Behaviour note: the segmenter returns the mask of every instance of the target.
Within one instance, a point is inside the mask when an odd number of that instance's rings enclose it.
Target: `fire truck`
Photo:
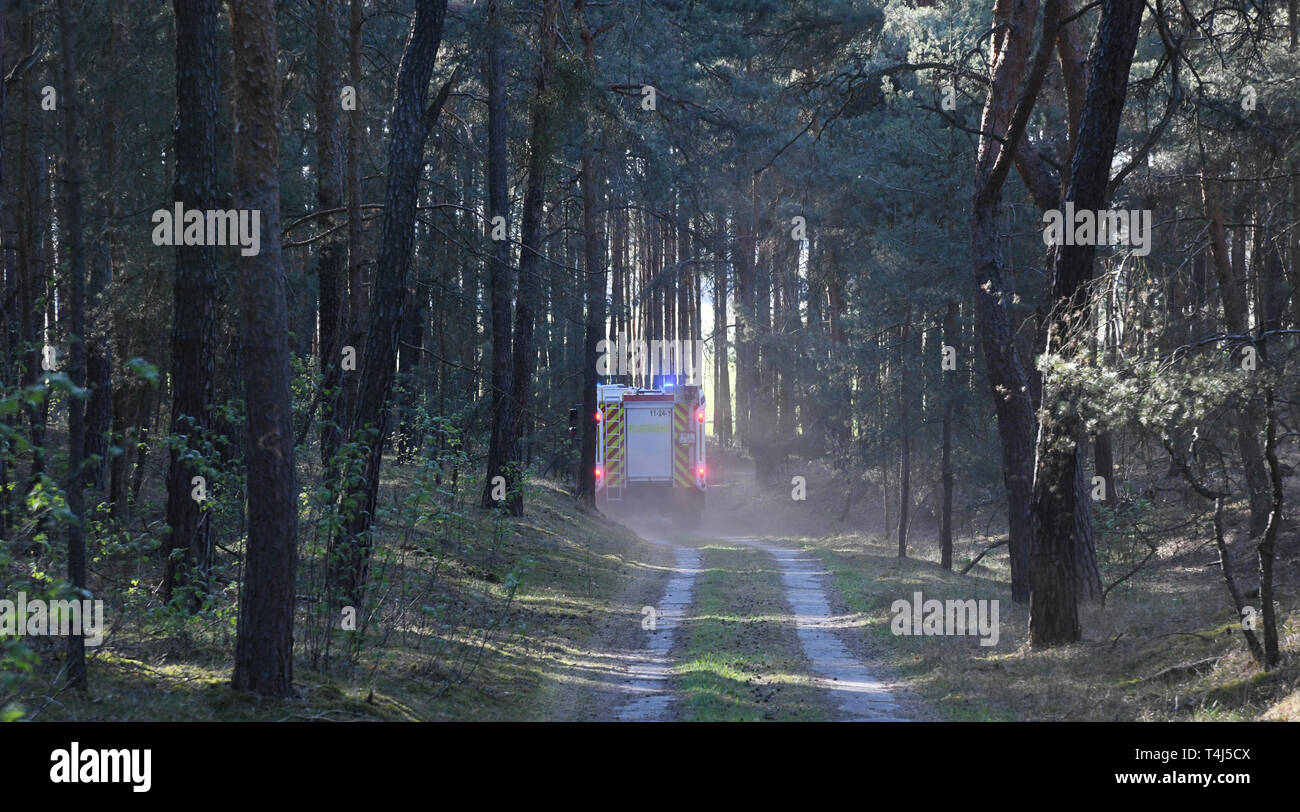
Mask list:
[[[631,512],[668,511],[675,526],[686,528],[698,526],[702,517],[706,487],[705,398],[699,385],[661,383],[659,388],[648,389],[616,384],[597,385],[596,499],[600,506],[611,509],[622,508]]]

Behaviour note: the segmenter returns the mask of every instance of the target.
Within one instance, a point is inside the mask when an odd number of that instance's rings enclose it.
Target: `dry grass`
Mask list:
[[[957,720],[1214,720],[1297,719],[1300,714],[1300,565],[1295,528],[1283,528],[1275,574],[1283,661],[1267,675],[1250,659],[1217,564],[1208,521],[1193,521],[1204,506],[1164,495],[1143,519],[1148,525],[1182,528],[1159,539],[1159,552],[1143,569],[1110,592],[1105,604],[1082,607],[1083,640],[1075,645],[1037,652],[1028,648],[1028,608],[1011,603],[1006,548],[990,553],[966,577],[940,568],[935,531],[922,520],[912,526],[907,559],[897,558],[897,540],[850,528],[879,525],[869,506],[857,506],[844,526],[837,522],[844,491],[823,467],[802,466],[808,481],[808,501],[793,504],[785,484],[759,489],[739,474],[710,497],[715,511],[711,530],[720,534],[752,534],[811,549],[825,561],[846,612],[855,614],[870,652],[945,718]],[[998,599],[1000,610],[1000,642],[994,647],[980,647],[974,637],[894,636],[889,629],[890,605],[919,591],[928,599]],[[1120,533],[1098,537],[1104,584],[1118,579],[1140,559]],[[1253,548],[1243,536],[1238,509],[1231,543],[1238,581],[1248,588],[1256,582]],[[995,538],[976,536],[961,539],[953,553],[957,572]],[[1112,526],[1120,531],[1132,523],[1122,516]]]
[[[289,721],[300,720],[510,720],[550,718],[549,702],[557,682],[571,679],[574,665],[599,655],[591,641],[610,622],[639,624],[638,612],[613,600],[630,583],[665,566],[664,553],[628,531],[578,507],[559,484],[541,481],[531,489],[526,517],[507,521],[507,530],[494,545],[494,515],[471,507],[462,513],[457,544],[448,544],[437,527],[417,527],[414,532],[385,531],[376,553],[376,596],[357,659],[350,663],[338,654],[346,649],[347,633],[333,630],[335,658],[328,672],[314,672],[300,644],[295,669],[296,699],[263,699],[233,692],[228,685],[233,652],[233,626],[226,613],[177,625],[158,621],[148,608],[128,614],[106,606],[106,618],[118,624],[89,659],[90,692],[84,697],[54,689],[58,652],[47,651],[46,666],[20,698],[26,717],[47,720]],[[414,473],[394,465],[383,486],[394,499],[411,491]],[[301,642],[303,625],[311,622],[311,603],[301,604],[297,641]],[[512,594],[509,583],[512,573],[520,580]],[[437,613],[418,611],[420,602]]]

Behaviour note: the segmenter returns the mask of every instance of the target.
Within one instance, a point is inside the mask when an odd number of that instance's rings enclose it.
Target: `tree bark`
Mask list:
[[[804,333],[797,297],[799,263],[802,245],[792,240],[789,244],[789,256],[777,266],[780,274],[779,281],[781,297],[780,328],[781,335],[779,401],[779,438],[786,447],[794,440],[799,429],[795,390],[800,389],[799,378],[800,365],[797,360],[802,358],[800,336]]]
[[[359,506],[345,516],[342,531],[331,550],[332,588],[355,607],[360,605],[367,574],[372,544],[371,532],[378,496],[380,470],[388,425],[400,331],[407,305],[418,188],[424,162],[424,148],[429,128],[426,113],[429,84],[442,35],[447,0],[418,0],[411,30],[398,72],[390,129],[385,202],[365,350],[361,360],[360,393],[348,440],[361,444],[364,469],[359,483],[351,484],[342,498]]]
[[[512,447],[507,437],[509,423],[512,361],[512,304],[513,282],[510,264],[510,244],[508,239],[494,240],[489,261],[491,339],[491,422],[485,482],[480,504],[484,508],[494,507],[494,481],[500,476],[509,485],[514,476],[509,469],[507,453]],[[495,218],[501,217],[506,224],[508,238],[509,206],[507,183],[507,129],[508,125],[504,30],[500,15],[500,0],[490,0],[487,8],[488,46],[486,85],[488,89],[488,138],[487,169],[489,230],[493,229]]]
[[[1275,244],[1273,225],[1267,207],[1261,207],[1256,213],[1256,227],[1254,231],[1254,244],[1251,261],[1256,271],[1256,321],[1258,332],[1263,333],[1282,328],[1288,295],[1279,245]]]
[[[737,391],[736,428],[737,436],[742,446],[750,449],[753,436],[753,415],[757,384],[756,305],[754,273],[758,199],[757,176],[752,181],[752,206],[738,240],[739,251],[735,264],[735,279],[737,368],[736,385]]]
[[[348,112],[347,135],[347,150],[344,167],[347,199],[347,231],[348,239],[346,336],[343,346],[351,346],[358,355],[364,349],[370,306],[370,294],[367,288],[364,261],[365,252],[361,200],[363,182],[360,167],[363,133],[362,65],[363,21],[362,0],[350,0],[348,77],[356,95],[356,108]],[[333,401],[327,412],[330,419],[326,421],[322,456],[332,459],[337,453],[356,413],[360,389],[360,377],[355,370],[342,371],[341,356],[330,370],[338,377],[325,382]]]
[[[337,18],[335,0],[316,0],[315,50],[316,54],[316,96],[317,202],[321,211],[333,210],[343,206],[343,158],[341,154],[341,83],[339,79]],[[341,433],[336,421],[337,389],[342,380],[342,354],[346,288],[345,268],[347,245],[344,236],[327,238],[320,248],[317,260],[317,271],[319,290],[319,335],[318,348],[319,366],[327,391],[322,403],[322,424],[320,432],[320,453],[322,464],[328,469],[337,452]],[[319,225],[323,232],[335,226],[336,217],[326,216]]]
[[[280,245],[279,127],[280,91],[275,0],[229,0],[235,91],[234,134],[234,196],[236,208],[260,212],[263,240],[258,254],[238,258],[241,305],[241,336],[248,435],[246,453],[248,518],[245,580],[241,591],[232,688],[276,697],[292,694],[293,632],[297,556],[298,498],[294,461],[287,303]]]
[[[716,257],[713,279],[714,323],[714,354],[715,395],[713,407],[714,422],[713,429],[715,441],[720,445],[730,445],[732,430],[732,416],[727,314],[728,272],[728,258],[720,250]]]
[[[1008,135],[1017,101],[1017,91],[1023,75],[1027,86],[1036,79],[1025,72],[1038,6],[1036,0],[995,0],[994,25],[1000,27],[992,37],[993,50],[989,92],[982,115],[975,188],[972,199],[971,254],[974,268],[975,322],[982,346],[996,413],[1007,502],[1009,544],[1013,602],[1029,602],[1028,564],[1032,537],[1030,506],[1032,496],[1034,416],[1025,370],[1018,351],[1008,309],[1009,290],[1003,275],[1003,260],[997,218],[1006,171],[1003,141]]]
[[[1266,425],[1265,430],[1265,454],[1269,471],[1270,493],[1270,513],[1268,523],[1257,549],[1259,568],[1259,593],[1263,626],[1263,665],[1267,671],[1279,664],[1280,657],[1276,611],[1274,604],[1274,584],[1273,571],[1276,543],[1283,516],[1284,492],[1280,465],[1276,452],[1276,432],[1277,420],[1273,389],[1269,386],[1265,394]]]
[[[1293,227],[1288,233],[1286,240],[1286,274],[1291,293],[1291,318],[1293,324],[1300,325],[1300,235]],[[1300,161],[1293,160],[1290,164],[1292,175],[1289,186],[1289,222],[1294,223],[1300,220]],[[1300,0],[1292,0],[1293,5],[1300,5]]]
[[[1104,297],[1101,312],[1105,321],[1100,332],[1099,360],[1102,365],[1108,367],[1113,364],[1118,341],[1115,307],[1115,292],[1116,278],[1111,274],[1101,292]],[[1093,438],[1094,471],[1096,476],[1103,479],[1104,499],[1109,504],[1114,504],[1118,497],[1114,474],[1114,447],[1112,434],[1108,431],[1100,431]]]
[[[911,364],[913,360],[911,356],[911,308],[909,303],[900,333],[898,360],[898,416],[901,423],[899,441],[899,503],[897,533],[898,557],[905,558],[907,551],[907,536],[909,527],[912,497],[911,490],[911,469],[912,421],[920,417],[913,408]]]
[[[19,120],[18,161],[19,198],[14,212],[18,225],[18,292],[21,336],[29,349],[23,354],[21,383],[27,387],[34,386],[41,377],[41,348],[43,328],[43,304],[46,300],[47,275],[44,266],[46,229],[42,227],[46,195],[39,193],[45,178],[46,151],[39,122],[43,114],[33,92],[36,81],[25,78],[20,85],[18,106],[24,113]],[[47,399],[43,398],[39,404],[25,403],[23,409],[29,424],[32,457],[26,487],[19,495],[25,495],[44,469],[44,427]],[[35,10],[29,10],[23,17],[19,39],[20,49],[27,54],[35,49]]]
[[[1100,596],[1101,588],[1094,557],[1080,552],[1092,549],[1088,490],[1085,486],[1080,448],[1082,421],[1071,409],[1062,415],[1045,415],[1040,426],[1033,498],[1033,547],[1031,553],[1030,639],[1035,648],[1075,642],[1080,636],[1078,601],[1081,595]],[[1144,5],[1140,0],[1105,0],[1090,66],[1087,93],[1065,201],[1073,201],[1077,210],[1099,210],[1105,206],[1113,156]],[[1057,354],[1077,353],[1089,334],[1091,310],[1088,285],[1092,277],[1095,246],[1089,245],[1058,245],[1051,290],[1052,309],[1045,352]],[[1072,393],[1057,391],[1047,399],[1069,401]]]
[[[1228,250],[1222,210],[1205,177],[1206,168],[1203,160],[1200,185],[1203,205],[1207,217],[1211,257],[1216,273],[1224,314],[1224,323],[1230,333],[1244,335],[1250,332],[1248,301],[1245,276],[1241,271],[1244,260],[1234,264]],[[1265,420],[1257,404],[1248,398],[1233,411],[1238,443],[1238,450],[1245,476],[1251,514],[1250,535],[1257,536],[1266,528],[1270,511],[1269,487],[1263,450],[1257,435]],[[1233,241],[1244,246],[1244,241],[1238,238]]]
[[[520,442],[527,427],[537,349],[534,343],[535,313],[541,293],[543,207],[548,164],[554,148],[556,134],[552,132],[553,109],[549,95],[554,66],[557,37],[558,0],[544,0],[539,27],[540,59],[531,118],[530,148],[521,229],[521,249],[512,352],[513,367],[504,458],[518,467],[513,471],[515,482],[508,477],[507,505],[511,515],[520,516],[523,512],[522,471],[525,462],[520,453]]]
[[[68,343],[67,375],[73,387],[81,388],[86,386],[85,335],[85,263],[83,234],[81,185],[83,181],[78,95],[76,89],[76,29],[69,0],[58,0],[58,13],[61,53],[61,103],[63,114],[63,154],[60,168],[63,182],[63,210],[59,243],[66,241],[69,277],[66,284],[67,308],[65,333]],[[66,503],[70,516],[67,522],[67,573],[70,584],[80,592],[86,588],[86,554],[84,534],[83,455],[85,439],[85,404],[79,392],[69,397],[68,466],[64,484]],[[67,684],[79,691],[86,690],[85,640],[83,634],[70,634],[67,639]]]
[[[941,566],[947,570],[952,570],[952,549],[953,545],[952,522],[953,482],[952,447],[954,415],[956,403],[955,385],[947,383],[946,376],[944,389],[947,393],[944,404],[944,413],[942,433],[941,480],[942,497],[940,534]],[[947,306],[943,323],[944,345],[956,348],[959,343],[957,335],[957,321],[959,306],[956,301],[950,301]]]
[[[594,506],[596,481],[595,466],[598,426],[594,416],[598,408],[596,390],[598,381],[596,345],[605,335],[607,277],[604,256],[605,235],[596,208],[601,181],[597,169],[597,130],[595,122],[598,112],[595,108],[587,110],[588,124],[581,163],[582,220],[587,314],[585,329],[584,351],[581,355],[583,365],[583,411],[581,423],[583,432],[578,483],[578,496],[581,501]],[[584,9],[585,0],[578,0],[575,4],[583,46],[583,60],[593,82],[597,79],[593,34],[586,20]]]
[[[103,487],[110,463],[109,446],[114,427],[113,334],[109,304],[114,270],[118,260],[119,242],[117,238],[117,195],[107,194],[102,197],[100,212],[104,224],[91,274],[88,292],[87,334],[90,339],[87,354],[87,378],[91,391],[88,406],[84,457],[90,464],[86,470],[85,483],[96,491]],[[107,96],[102,133],[104,187],[118,189],[119,142],[122,119],[121,99],[114,93]],[[110,81],[118,81],[122,75],[121,62],[125,47],[125,24],[120,0],[110,0],[107,7],[109,29],[105,47]]]
[[[164,598],[170,603],[183,588],[187,607],[197,611],[208,591],[213,552],[213,536],[200,502],[192,498],[194,477],[205,475],[202,464],[211,417],[215,371],[217,249],[211,245],[176,246],[173,286],[175,316],[172,331],[172,399],[170,433],[175,440],[169,456],[166,517],[170,530],[164,574]],[[175,0],[177,85],[177,115],[173,141],[176,158],[174,197],[187,209],[208,210],[216,207],[216,123],[219,104],[217,54],[217,0]],[[263,221],[261,234],[279,233],[267,231]]]
[[[3,381],[7,386],[11,383],[19,355],[18,347],[23,339],[18,326],[8,313],[8,305],[18,298],[19,274],[16,261],[10,266],[8,254],[10,239],[6,232],[3,237],[5,251],[0,256],[0,276],[5,280],[2,294],[5,304],[6,328],[3,333],[6,339],[4,362],[0,367],[4,374]],[[8,538],[13,495],[10,484],[15,468],[15,459],[7,433],[0,445],[0,537]],[[0,228],[7,231],[4,215],[4,199],[7,191],[3,184],[3,135],[0,133]],[[7,14],[0,10],[0,72],[3,72],[6,37]],[[0,121],[7,121],[5,114],[7,88],[0,79]],[[5,416],[4,420],[5,426],[13,426],[17,422],[14,416]]]

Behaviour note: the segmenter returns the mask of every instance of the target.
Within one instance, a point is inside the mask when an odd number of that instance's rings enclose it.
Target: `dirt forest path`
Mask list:
[[[798,719],[815,718],[848,721],[906,721],[933,718],[919,698],[889,680],[862,638],[861,618],[848,612],[820,558],[790,542],[771,539],[760,528],[776,526],[762,510],[745,514],[720,499],[700,533],[683,534],[662,517],[615,517],[646,540],[656,562],[640,571],[609,611],[620,619],[590,644],[583,661],[597,666],[579,668],[545,715],[549,718],[615,721],[666,721],[713,717],[720,709],[717,694],[723,694],[722,718]],[[752,487],[750,472],[738,471],[721,484],[742,492]],[[738,551],[747,551],[744,566],[738,566]],[[751,695],[762,699],[749,714]]]
[[[642,529],[641,534],[646,543],[637,555],[629,551],[627,560],[629,580],[605,609],[610,619],[581,649],[572,651],[568,663],[552,672],[552,689],[544,695],[536,718],[559,721],[659,721],[671,719],[675,698],[672,652],[678,640],[676,633],[694,601],[695,582],[701,566],[698,550],[661,539],[659,534]],[[651,625],[643,610],[647,607],[654,609],[654,621]]]
[[[615,710],[618,721],[663,721],[669,718],[670,706],[677,697],[673,687],[674,674],[670,654],[673,650],[677,631],[693,605],[696,578],[701,569],[702,561],[699,551],[690,547],[673,544],[675,559],[672,574],[659,601],[651,606],[653,613],[643,613],[643,625],[648,637],[643,651],[629,662],[623,688],[633,698]]]
[[[849,629],[847,616],[833,614],[824,581],[827,574],[817,557],[809,553],[748,538],[743,543],[762,549],[774,558],[780,570],[786,599],[791,608],[803,654],[822,689],[830,694],[842,721],[908,721],[906,712],[889,689],[861,659],[850,651],[841,638]]]
[[[845,721],[906,721],[927,716],[910,697],[901,699],[865,660],[860,648],[845,644],[857,630],[853,617],[833,611],[839,603],[829,591],[828,577],[818,559],[810,553],[755,538],[727,539],[676,536],[674,541],[645,532],[651,544],[671,551],[672,564],[664,567],[668,578],[658,578],[658,595],[650,594],[657,587],[644,581],[636,585],[637,600],[645,600],[639,627],[628,620],[620,623],[614,637],[594,642],[591,658],[606,664],[602,674],[570,689],[564,705],[553,708],[552,718],[621,721],[672,721],[682,718],[684,668],[687,664],[682,637],[691,634],[690,626],[708,620],[699,608],[701,574],[707,570],[706,561],[718,551],[743,547],[758,551],[765,567],[779,574],[776,601],[781,607],[774,613],[757,611],[740,603],[726,608],[733,626],[766,623],[794,632],[780,650],[762,653],[795,663],[793,676],[818,695],[817,704],[825,707],[823,718]],[[764,701],[771,702],[769,718],[789,718],[801,710],[782,707],[783,699],[793,702],[800,692],[772,690]],[[749,674],[744,683],[763,684],[762,673]],[[635,602],[625,598],[620,602],[625,615]],[[653,607],[653,624],[647,621],[645,607]]]
[[[712,539],[693,537],[676,542],[655,538],[654,543],[672,546],[675,557],[674,569],[659,600],[654,605],[656,621],[654,630],[645,630],[642,648],[625,657],[625,672],[619,689],[629,698],[614,709],[613,718],[622,721],[666,721],[678,718],[683,659],[679,644],[683,626],[703,619],[696,603],[698,577],[704,568],[705,555],[700,548],[717,543],[758,549],[780,575],[780,601],[786,609],[772,621],[794,629],[797,635],[797,650],[789,653],[800,663],[802,673],[822,694],[833,718],[842,721],[906,721],[913,717],[905,702],[900,702],[877,673],[845,644],[844,637],[855,632],[851,616],[833,613],[827,574],[818,559],[810,553],[758,539]],[[755,622],[743,605],[728,610],[738,615],[736,623]],[[778,704],[785,695],[776,691],[772,696]],[[782,709],[776,708],[776,716],[781,719]]]

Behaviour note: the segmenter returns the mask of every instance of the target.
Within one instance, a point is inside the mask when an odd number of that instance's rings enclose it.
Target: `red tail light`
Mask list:
[[[697,470],[697,475],[700,477],[704,477],[705,473],[705,469],[702,465]]]
[[[601,412],[597,411],[595,414],[595,421],[598,423],[602,421],[603,417]]]
[[[701,423],[705,423],[705,412],[703,408],[697,410],[696,416],[697,422]]]
[[[600,467],[596,467],[594,473],[597,480],[603,476],[603,469]]]

